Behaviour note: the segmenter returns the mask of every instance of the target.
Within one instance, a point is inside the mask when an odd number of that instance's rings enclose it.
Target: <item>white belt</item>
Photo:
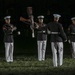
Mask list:
[[[73,34],[75,35],[75,33],[70,33]]]
[[[38,31],[38,33],[45,33],[47,31]]]
[[[58,32],[49,32],[52,34],[61,34]]]

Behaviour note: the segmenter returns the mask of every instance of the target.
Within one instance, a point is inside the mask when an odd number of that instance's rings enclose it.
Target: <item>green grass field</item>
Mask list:
[[[48,56],[46,56],[46,60],[45,61],[41,61],[41,62],[37,60],[37,56],[33,55],[34,56],[27,56],[21,55],[19,56],[14,56],[14,62],[12,63],[8,63],[6,62],[4,57],[1,57],[0,60],[0,75],[75,75],[75,59],[72,59],[70,56],[66,57],[68,56],[64,56],[64,61],[62,66],[60,67],[55,67],[57,68],[53,67],[52,62],[52,57]]]
[[[64,58],[63,65],[59,67],[59,66],[55,68],[56,67],[53,67],[52,57],[52,53],[50,47],[50,45],[48,44],[49,46],[47,47],[46,56],[46,60],[41,62],[40,63],[37,59],[37,50],[36,43],[34,46],[33,44],[29,45],[27,43],[27,45],[25,44],[21,45],[22,43],[19,44],[19,45],[15,45],[14,56],[14,62],[12,63],[7,63],[5,60],[5,56],[4,58],[5,51],[3,46],[0,46],[1,48],[0,47],[1,52],[0,53],[0,75],[75,75],[75,59],[72,59],[71,56],[71,51],[69,47],[71,45],[66,46],[66,44],[64,44],[65,48],[64,49]],[[2,43],[1,45],[3,45]]]

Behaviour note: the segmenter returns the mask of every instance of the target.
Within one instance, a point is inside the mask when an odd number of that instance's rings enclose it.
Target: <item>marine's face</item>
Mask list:
[[[39,23],[43,23],[43,18],[40,18],[38,19]]]
[[[53,18],[55,19],[53,20],[58,22],[59,20],[59,18]]]
[[[8,25],[10,23],[10,19],[6,19],[5,21]]]

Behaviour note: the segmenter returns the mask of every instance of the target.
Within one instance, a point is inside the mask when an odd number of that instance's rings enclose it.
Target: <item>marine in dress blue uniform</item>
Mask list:
[[[68,28],[68,33],[69,37],[68,35],[68,41],[71,45],[72,53],[72,58],[75,58],[75,17],[72,17],[71,19],[72,23]]]
[[[8,16],[4,17],[6,23],[3,25],[4,37],[5,49],[5,54],[6,62],[13,62],[13,55],[14,45],[13,32],[15,29],[16,31],[16,27],[14,27],[11,23],[10,25],[10,20],[11,16]]]
[[[60,17],[62,16],[58,14],[53,14],[54,18],[54,21],[49,23],[48,25],[47,25],[49,30],[50,30],[51,37],[50,42],[51,40],[51,46],[53,58],[53,66],[56,67],[59,65],[60,67],[63,63],[63,41],[67,41],[67,39],[66,34],[65,34],[63,29],[62,24],[61,24],[58,22]],[[57,52],[60,54],[58,56],[60,57],[57,57]],[[58,59],[56,58],[59,58],[59,62],[57,61]],[[57,62],[58,62],[58,63],[57,64]]]
[[[44,61],[45,59],[46,46],[47,42],[47,28],[46,24],[43,23],[44,16],[41,15],[37,17],[38,19],[38,23],[36,23],[37,35],[37,40],[38,52],[38,60],[40,61]]]

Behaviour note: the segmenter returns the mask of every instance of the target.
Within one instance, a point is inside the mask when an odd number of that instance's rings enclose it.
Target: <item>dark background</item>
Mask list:
[[[25,17],[26,15],[26,7],[28,6],[32,6],[33,8],[33,12],[35,19],[36,22],[37,20],[37,16],[42,14],[43,15],[45,16],[44,22],[47,23],[48,23],[53,20],[53,18],[52,14],[55,13],[61,14],[62,18],[61,16],[60,21],[62,24],[66,33],[67,33],[67,29],[68,27],[71,23],[71,17],[75,16],[75,8],[74,10],[75,5],[74,0],[0,0],[0,54],[4,54],[4,47],[3,36],[4,36],[3,34],[2,27],[4,23],[4,16],[9,15],[11,15],[11,23],[13,23],[18,28],[16,32],[14,32],[14,41],[15,39],[14,45],[15,49],[14,50],[14,54],[37,54],[37,46],[36,37],[33,39],[31,36],[31,31],[29,27],[29,25],[27,25],[19,21],[21,20],[19,20],[20,16],[21,16]],[[67,43],[64,43],[65,45],[64,53],[69,55],[71,54],[70,47],[68,46],[71,46]],[[50,44],[50,40],[49,40],[50,35],[48,35],[47,51],[47,54],[51,54]],[[17,32],[18,30],[21,31],[21,35],[17,35]]]

